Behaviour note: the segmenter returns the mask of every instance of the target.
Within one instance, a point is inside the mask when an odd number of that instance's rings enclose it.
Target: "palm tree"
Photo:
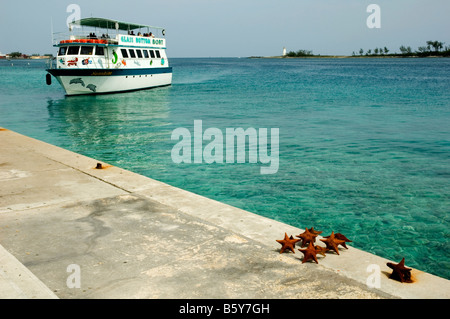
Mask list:
[[[404,45],[401,45],[400,48],[399,48],[402,54],[406,54],[407,49],[406,48]]]
[[[426,42],[428,46],[428,48],[429,48],[433,47],[435,52],[438,52],[443,48],[443,44],[445,43],[438,41],[428,41]]]
[[[412,53],[412,50],[410,46],[406,47],[402,45],[400,48],[401,53],[404,54],[408,54]]]
[[[418,52],[421,53],[425,53],[429,51],[429,48],[425,46],[420,46],[422,47],[418,47]]]

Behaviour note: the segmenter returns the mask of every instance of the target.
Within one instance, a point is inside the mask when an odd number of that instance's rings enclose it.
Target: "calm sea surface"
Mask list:
[[[172,87],[120,94],[93,96],[65,97],[62,89],[54,78],[51,87],[45,84],[45,61],[0,61],[0,126],[147,176],[170,184],[300,228],[313,227],[329,235],[331,231],[340,232],[353,240],[353,246],[398,262],[405,256],[406,265],[450,279],[450,59],[227,59],[170,59],[174,73]],[[171,157],[171,150],[177,142],[171,140],[172,131],[183,126],[193,132],[194,120],[203,120],[203,129],[218,128],[225,134],[227,128],[279,128],[279,169],[276,174],[260,175],[261,163],[174,164]]]

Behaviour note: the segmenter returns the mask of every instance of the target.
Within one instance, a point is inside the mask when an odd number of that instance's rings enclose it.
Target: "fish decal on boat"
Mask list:
[[[67,66],[71,66],[72,65],[77,66],[78,58],[75,58],[75,59],[67,61]]]
[[[89,58],[87,59],[83,59],[82,61],[82,65],[85,65],[92,64],[92,62]]]
[[[96,92],[96,86],[92,84],[90,84],[85,87],[89,89],[93,92]]]
[[[116,52],[115,51],[114,49],[113,51],[113,56],[112,63],[115,64],[116,64],[118,60],[118,56]]]
[[[81,84],[84,88],[85,86],[85,85],[84,81],[80,78],[75,78],[77,79],[73,79],[68,83],[71,84]]]

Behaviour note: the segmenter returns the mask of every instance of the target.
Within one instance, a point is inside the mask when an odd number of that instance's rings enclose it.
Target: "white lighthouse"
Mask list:
[[[283,52],[282,56],[286,56],[286,47],[283,47]]]

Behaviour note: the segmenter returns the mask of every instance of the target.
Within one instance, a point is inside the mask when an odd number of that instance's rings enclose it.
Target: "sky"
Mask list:
[[[51,38],[52,24],[54,32],[67,30],[66,21],[74,11],[67,12],[69,5],[76,4],[80,9],[81,17],[101,17],[142,24],[164,27],[166,31],[167,51],[169,57],[236,57],[281,55],[284,46],[287,51],[308,50],[320,55],[350,55],[355,51],[386,47],[392,52],[398,52],[401,45],[410,46],[414,50],[425,45],[428,40],[438,40],[450,47],[450,0],[281,0],[162,0],[156,1],[120,0],[72,1],[56,0],[24,0],[20,1],[0,0],[0,52],[7,53],[17,51],[27,54],[56,54],[56,48],[52,47]],[[371,3],[379,6],[379,28],[369,28],[366,21],[374,12],[366,12]]]

